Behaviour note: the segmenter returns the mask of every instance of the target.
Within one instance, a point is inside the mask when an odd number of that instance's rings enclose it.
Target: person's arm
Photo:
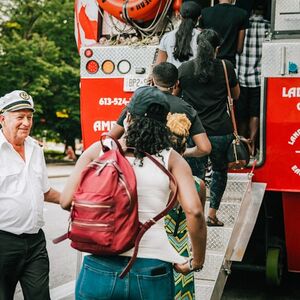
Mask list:
[[[187,148],[183,155],[185,157],[202,157],[211,153],[211,144],[206,133],[202,123],[199,117],[197,112],[191,105],[187,104],[186,103],[186,108],[188,111],[189,118],[191,122],[191,125],[189,133],[195,145],[194,147]]]
[[[117,139],[121,138],[124,133],[124,131],[125,131],[123,126],[122,126],[117,123],[114,124],[114,125],[108,133],[108,134],[116,139]]]
[[[63,209],[67,209],[68,210],[71,206],[73,199],[74,192],[75,192],[80,180],[81,173],[83,170],[88,164],[99,156],[101,149],[101,143],[99,142],[95,142],[97,143],[92,144],[89,148],[85,150],[79,158],[76,163],[73,171],[66,183],[60,197],[60,204]]]
[[[239,98],[240,92],[240,87],[238,83],[237,83],[235,87],[231,88],[231,94],[233,99],[236,100]]]
[[[169,161],[169,169],[174,176],[178,184],[178,199],[186,215],[187,227],[191,241],[193,257],[192,265],[194,269],[202,267],[205,259],[206,241],[207,232],[203,208],[196,189],[194,179],[190,168],[186,161],[176,152],[172,150]],[[185,274],[189,273],[190,271],[188,263],[182,264],[175,264],[175,269],[179,272]]]
[[[60,202],[60,192],[59,192],[56,190],[52,188],[50,188],[48,192],[44,193],[44,201],[48,202],[53,203],[59,204]]]
[[[238,33],[237,42],[237,53],[240,54],[243,52],[244,44],[245,33],[245,29],[242,30],[241,29]]]
[[[235,100],[236,100],[239,98],[240,94],[240,88],[239,84],[234,67],[230,61],[225,60],[226,67],[227,71],[228,77],[231,93],[232,98]]]
[[[124,127],[124,120],[126,119],[127,113],[127,107],[125,107],[122,111],[118,118],[118,119],[114,125],[108,133],[108,134],[116,139],[120,139],[124,133],[125,132]]]
[[[157,59],[156,57],[155,65],[157,65],[162,62],[166,62],[168,57],[167,52],[162,50],[158,50]]]
[[[237,49],[236,47],[237,54],[241,54],[243,52],[245,35],[246,35],[246,29],[250,27],[249,21],[249,17],[246,11],[244,10],[239,10],[240,17],[241,17],[240,21],[241,21],[240,25],[238,28],[237,45]]]
[[[200,30],[203,30],[204,29],[203,18],[203,14],[202,16],[203,13],[203,11],[199,18],[198,19],[198,24],[197,25]]]
[[[211,144],[206,133],[201,133],[193,136],[192,137],[192,138],[196,146],[190,148],[186,148],[186,149],[183,155],[185,157],[201,157],[210,154],[211,150]]]

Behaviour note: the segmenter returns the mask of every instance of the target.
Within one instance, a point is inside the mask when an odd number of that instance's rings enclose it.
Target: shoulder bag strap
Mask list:
[[[226,65],[224,60],[222,60],[222,63],[224,71],[226,83],[227,89],[227,96],[229,109],[232,122],[234,131],[233,134],[236,136],[234,137],[238,137],[238,133],[237,128],[235,116],[233,104],[233,100],[231,94],[231,92],[229,84],[227,69]]]

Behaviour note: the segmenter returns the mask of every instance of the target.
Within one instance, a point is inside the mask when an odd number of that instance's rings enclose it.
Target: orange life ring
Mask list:
[[[122,0],[124,1],[118,0],[97,0],[99,6],[104,10],[113,16],[121,21],[126,21],[126,17],[123,16],[123,10],[125,6],[127,14],[129,19],[136,21],[148,21],[153,19],[157,13],[161,13],[164,7],[167,0]]]
[[[179,13],[181,5],[182,5],[182,0],[175,0],[173,4],[173,11],[176,11],[174,12]]]

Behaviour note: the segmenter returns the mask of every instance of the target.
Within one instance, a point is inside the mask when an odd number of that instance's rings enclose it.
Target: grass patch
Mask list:
[[[46,162],[47,163],[51,163],[64,162],[64,160],[65,154],[59,151],[53,150],[44,150],[44,154]]]

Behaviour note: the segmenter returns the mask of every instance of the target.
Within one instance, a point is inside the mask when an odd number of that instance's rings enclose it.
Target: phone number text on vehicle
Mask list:
[[[99,105],[108,105],[121,106],[125,105],[125,106],[129,103],[130,99],[117,97],[113,98],[108,97],[104,97],[99,99]]]

